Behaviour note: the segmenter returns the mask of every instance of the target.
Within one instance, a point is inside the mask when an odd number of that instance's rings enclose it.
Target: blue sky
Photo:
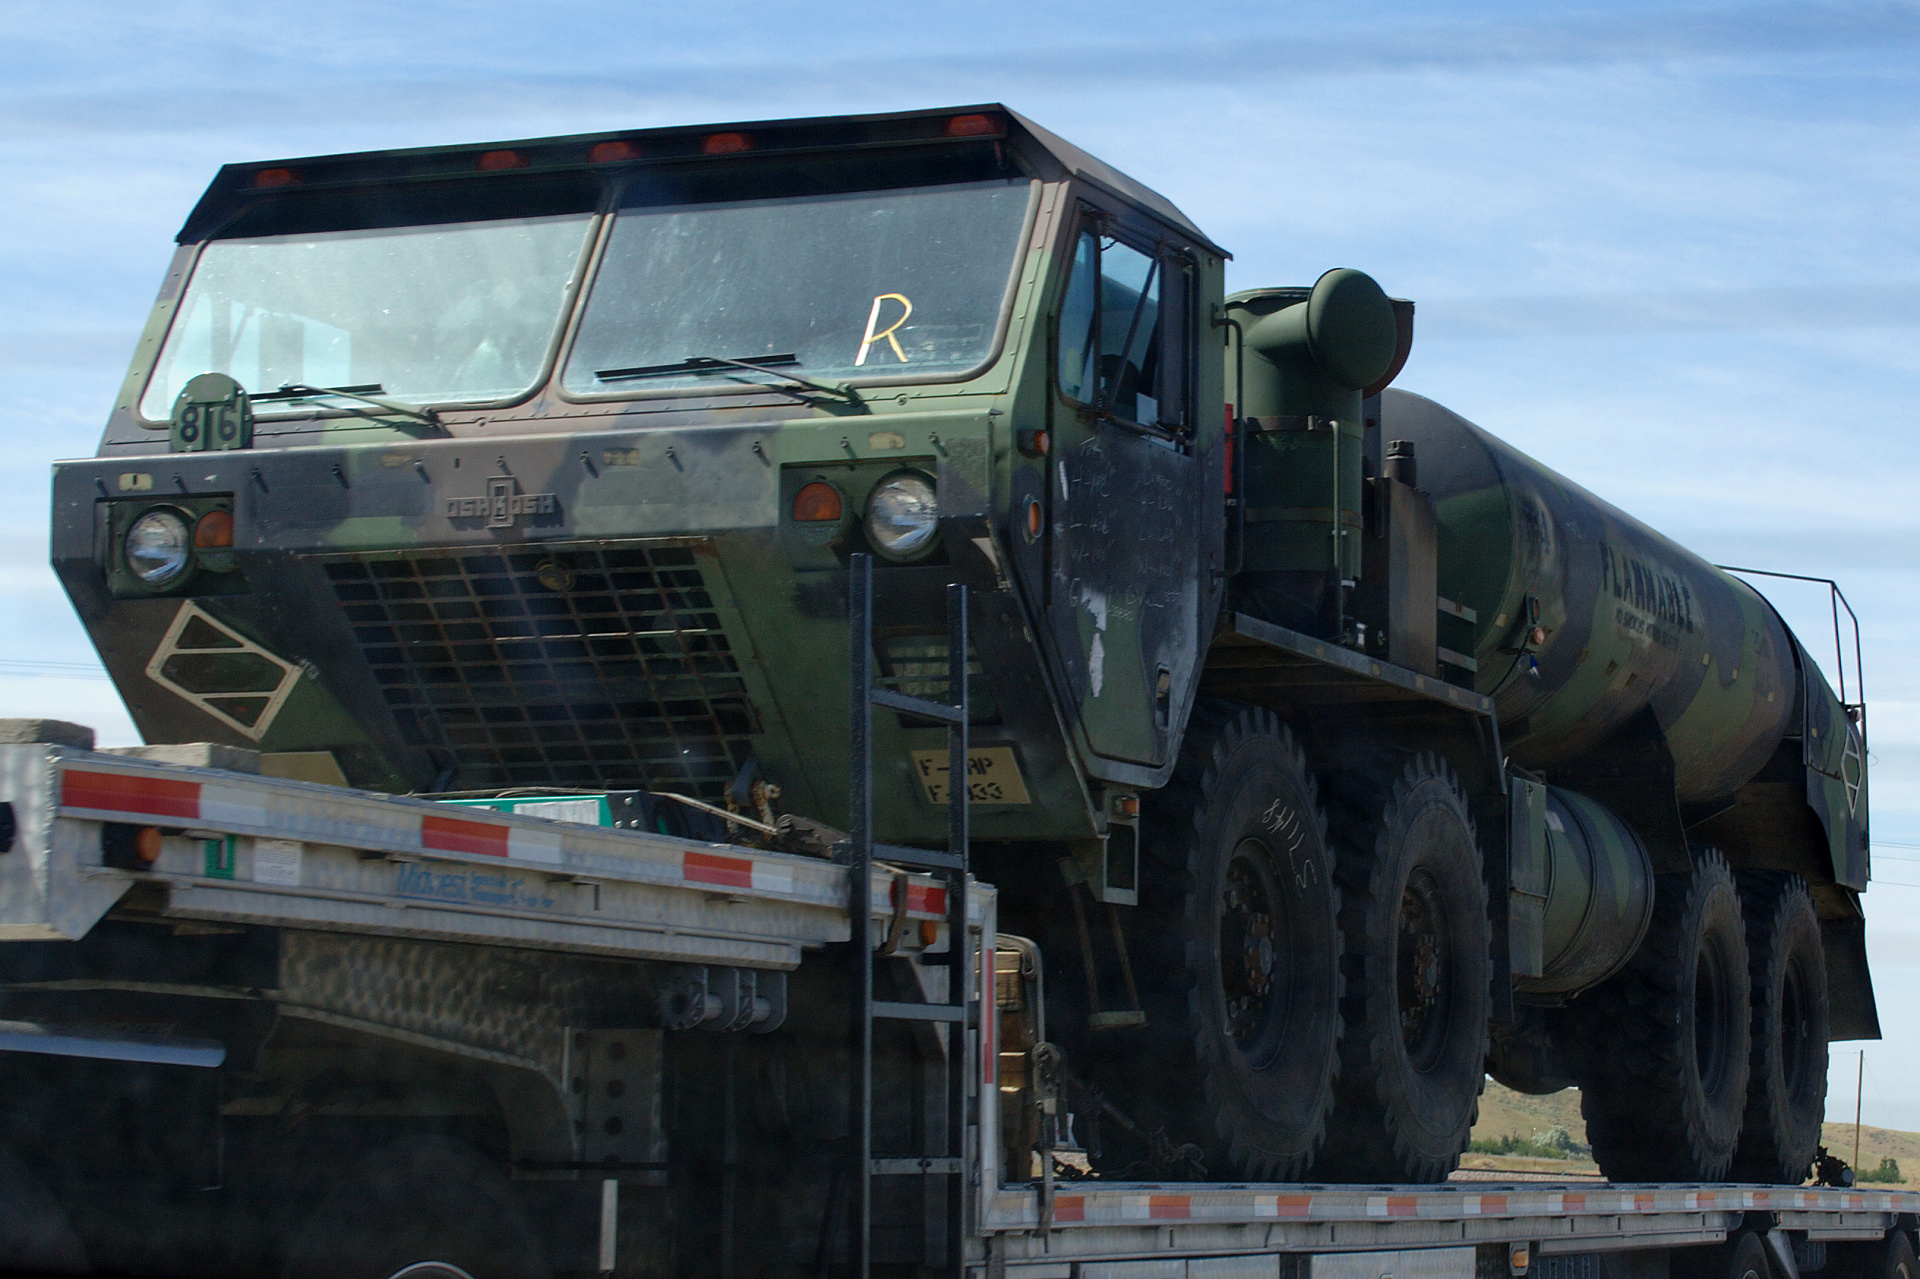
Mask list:
[[[0,406],[12,423],[0,452],[0,578],[15,620],[0,636],[0,715],[53,714],[94,724],[108,743],[135,739],[46,565],[46,465],[92,451],[181,220],[221,162],[631,127],[1002,100],[1166,194],[1235,255],[1229,287],[1306,283],[1334,265],[1358,266],[1419,304],[1418,340],[1399,385],[1441,400],[1712,560],[1839,578],[1863,620],[1869,695],[1877,882],[1868,899],[1869,933],[1886,1041],[1866,1047],[1866,1122],[1920,1130],[1920,762],[1920,453],[1914,433],[1920,374],[1920,3],[1699,4],[1107,3],[836,4],[442,3],[0,0]],[[1809,588],[1772,591],[1817,654],[1828,648],[1825,593]],[[1852,1116],[1853,1048],[1838,1048],[1829,1111]]]

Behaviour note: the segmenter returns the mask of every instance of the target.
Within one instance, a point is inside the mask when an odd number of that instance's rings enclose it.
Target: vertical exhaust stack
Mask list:
[[[1384,388],[1404,364],[1411,342],[1412,304],[1390,300],[1370,276],[1344,267],[1324,273],[1311,289],[1268,289],[1243,292],[1227,299],[1228,312],[1241,326],[1243,349],[1236,369],[1242,401],[1238,408],[1245,447],[1243,598],[1251,610],[1290,628],[1334,639],[1347,639],[1346,593],[1362,575],[1364,400]]]

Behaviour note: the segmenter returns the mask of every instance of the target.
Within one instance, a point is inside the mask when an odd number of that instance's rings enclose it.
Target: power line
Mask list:
[[[43,678],[74,679],[93,681],[106,681],[110,677],[98,663],[78,663],[13,659],[0,659],[0,676],[31,676]]]

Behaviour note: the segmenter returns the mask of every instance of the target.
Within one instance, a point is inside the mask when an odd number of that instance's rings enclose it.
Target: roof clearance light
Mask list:
[[[589,161],[596,163],[604,163],[638,159],[641,155],[641,149],[633,143],[622,140],[597,142],[589,151]]]
[[[944,131],[947,137],[966,137],[992,135],[999,132],[999,128],[990,116],[983,114],[966,114],[950,118]]]
[[[817,481],[805,485],[795,496],[793,507],[793,519],[797,522],[822,522],[837,521],[842,518],[843,506],[841,495],[835,487],[825,482]]]
[[[703,154],[712,155],[732,154],[754,150],[754,141],[750,134],[735,132],[725,132],[707,135],[703,138],[701,148]]]
[[[195,525],[193,543],[196,549],[227,548],[233,545],[234,527],[232,513],[222,510],[213,510],[202,516]]]
[[[270,188],[290,185],[298,182],[298,176],[293,170],[286,168],[268,168],[255,172],[252,185],[256,188]]]
[[[499,171],[525,167],[528,162],[525,154],[510,150],[497,150],[484,153],[479,159],[476,167],[481,171]]]

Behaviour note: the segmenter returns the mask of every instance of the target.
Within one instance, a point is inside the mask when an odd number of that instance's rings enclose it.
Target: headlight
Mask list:
[[[935,536],[939,512],[936,493],[931,481],[917,474],[903,473],[887,479],[875,488],[869,500],[867,518],[868,533],[876,548],[890,557],[907,558],[925,548]]]
[[[187,568],[190,552],[191,534],[186,521],[179,513],[166,509],[155,509],[140,516],[129,528],[123,543],[127,568],[148,586],[163,586],[178,577]]]

